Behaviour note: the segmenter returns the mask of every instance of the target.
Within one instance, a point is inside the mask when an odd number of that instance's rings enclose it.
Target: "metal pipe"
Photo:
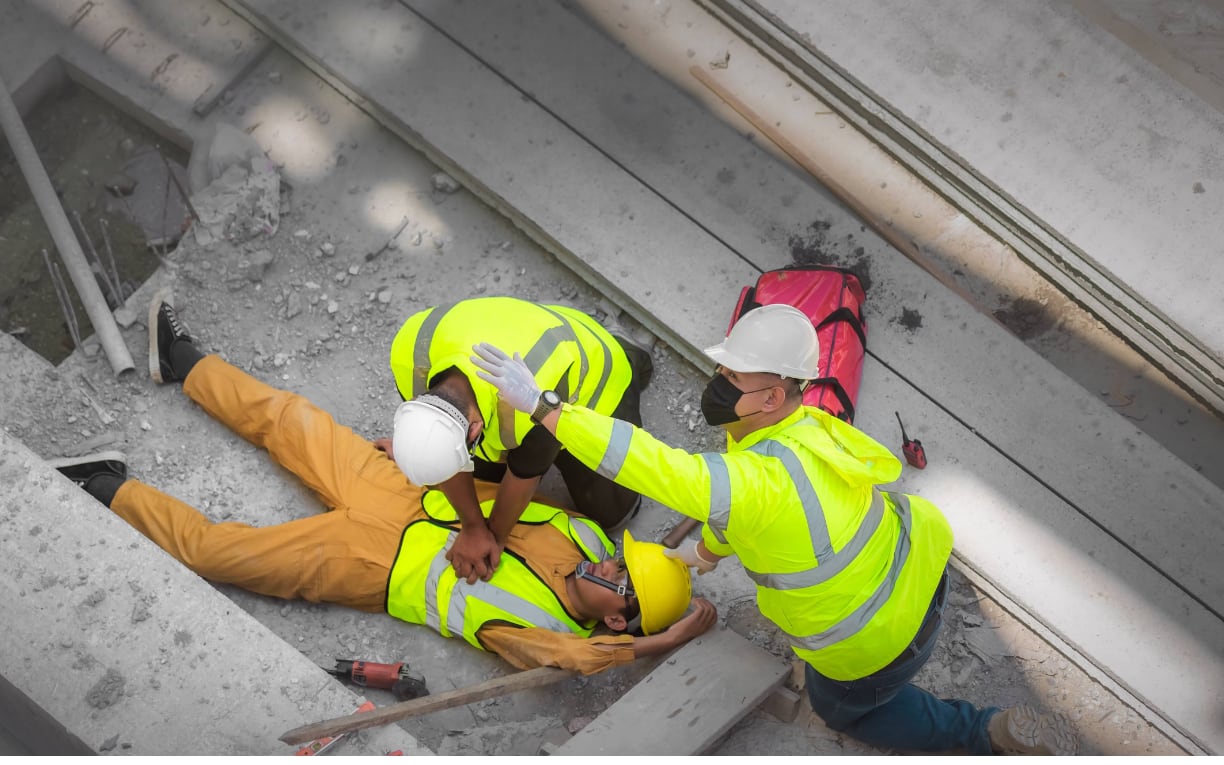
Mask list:
[[[69,274],[116,376],[135,368],[132,358],[122,338],[118,326],[87,262],[71,226],[31,140],[6,84],[0,78],[0,124]]]

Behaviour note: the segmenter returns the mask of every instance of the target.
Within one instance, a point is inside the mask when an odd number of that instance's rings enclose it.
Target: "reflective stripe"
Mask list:
[[[825,583],[841,572],[859,555],[878,528],[883,517],[885,504],[881,493],[873,488],[872,500],[867,512],[851,540],[843,548],[815,567],[803,571],[784,574],[766,574],[745,569],[748,577],[761,587],[778,590],[800,589]]]
[[[595,522],[582,518],[570,518],[569,527],[575,531],[588,558],[593,554],[597,555],[600,562],[607,557],[607,549],[598,532],[590,525]]]
[[[454,307],[455,303],[438,305],[426,316],[418,330],[415,340],[413,352],[413,364],[412,389],[413,397],[419,396],[428,390],[428,375],[431,367],[430,356],[430,350],[436,328],[447,313]]]
[[[585,380],[589,369],[589,362],[585,349],[578,339],[577,335],[569,321],[562,315],[545,306],[541,305],[539,307],[561,322],[561,326],[552,328],[545,333],[545,337],[557,332],[564,333],[565,337],[553,343],[552,347],[539,363],[542,366],[560,341],[573,341],[579,353],[580,364],[579,381]],[[538,372],[538,367],[529,366],[533,373]],[[529,352],[529,356],[537,350],[533,347]],[[576,396],[578,391],[574,391],[572,395]],[[540,342],[544,341],[543,336]],[[589,405],[593,407],[593,402]]]
[[[731,490],[729,472],[722,454],[714,453],[701,453],[701,458],[705,461],[710,477],[710,499],[707,525],[721,543],[726,543],[724,531],[728,528],[731,504]]]
[[[436,630],[445,637],[450,635],[445,631],[440,616],[437,599],[440,581],[441,577],[451,564],[445,557],[457,537],[457,532],[449,532],[445,543],[431,562],[426,582],[425,595],[425,617],[426,625]]]
[[[801,461],[792,449],[777,441],[766,440],[752,446],[748,450],[762,455],[776,458],[781,460],[794,486],[804,512],[814,556],[819,566],[834,556],[826,519],[817,494]]]
[[[809,636],[788,635],[793,645],[810,650],[819,650],[851,637],[863,628],[890,598],[910,550],[910,535],[912,519],[908,498],[900,494],[890,494],[894,502],[894,509],[901,521],[899,538],[894,552],[891,566],[885,578],[873,593],[854,611],[825,631]]]
[[[627,457],[634,426],[627,422],[614,419],[612,429],[605,452],[596,469],[598,474],[610,480],[615,481]]]
[[[568,633],[574,631],[572,626],[558,619],[532,602],[482,580],[470,585],[464,580],[456,580],[451,592],[444,632],[438,611],[437,594],[441,584],[441,579],[450,568],[450,562],[446,560],[446,554],[457,536],[457,532],[450,532],[446,544],[431,562],[426,584],[426,623],[445,636],[464,636],[467,600],[471,597],[518,617],[537,627],[541,627],[555,632]]]
[[[611,374],[613,363],[611,348],[594,332],[584,326],[587,331],[602,349],[604,361],[600,378],[591,392],[585,406],[591,409],[596,409]],[[585,348],[578,338],[574,326],[567,318],[545,306],[540,306],[566,325],[570,331],[571,337],[577,346],[580,356],[580,364],[579,389],[586,382],[589,369],[589,362]],[[566,397],[559,388],[557,392],[573,404],[580,391],[574,391],[571,397]],[[563,380],[569,381],[566,376]]]

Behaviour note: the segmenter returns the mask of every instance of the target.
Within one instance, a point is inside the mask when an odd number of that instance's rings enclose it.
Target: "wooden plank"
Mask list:
[[[789,678],[790,664],[760,649],[728,628],[721,628],[684,645],[598,717],[553,752],[560,756],[617,755],[690,755],[704,752]]]

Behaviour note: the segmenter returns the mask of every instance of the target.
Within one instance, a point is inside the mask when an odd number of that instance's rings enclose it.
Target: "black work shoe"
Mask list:
[[[46,463],[55,469],[84,489],[90,480],[98,476],[109,475],[123,480],[127,480],[127,467],[125,455],[117,451],[105,451],[81,456],[50,460]]]
[[[171,357],[171,349],[174,344],[180,342],[192,343],[192,339],[173,308],[173,294],[169,288],[161,288],[155,295],[150,304],[148,324],[149,340],[149,370],[152,378],[156,383],[179,382],[186,376],[176,374]]]

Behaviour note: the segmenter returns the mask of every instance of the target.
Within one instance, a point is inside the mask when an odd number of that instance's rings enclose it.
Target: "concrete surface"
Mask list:
[[[895,440],[890,410],[900,409],[942,465],[902,483],[933,498],[952,515],[962,558],[1001,556],[1013,567],[1042,550],[1035,589],[1058,594],[1087,645],[1070,646],[1022,608],[1013,617],[1018,580],[1001,592],[989,582],[955,578],[957,614],[921,682],[943,695],[1001,704],[1030,700],[1065,708],[1080,720],[1088,751],[1175,753],[1213,739],[1212,723],[1161,704],[1156,714],[1108,674],[1138,656],[1140,679],[1207,693],[1219,655],[1211,640],[1219,627],[1210,617],[1173,635],[1180,662],[1141,647],[1166,635],[1162,609],[1193,610],[1174,583],[1149,569],[1133,577],[1126,547],[1098,536],[1081,504],[1033,478],[1060,467],[1055,456],[1028,475],[1007,447],[982,444],[978,417],[956,420],[960,408],[919,394],[899,360],[979,349],[986,377],[1018,377],[1044,393],[1034,411],[1061,397],[1062,378],[1015,342],[995,335],[921,274],[889,262],[885,248],[812,188],[709,121],[675,107],[682,127],[670,133],[627,109],[641,89],[658,87],[603,47],[597,61],[626,77],[623,90],[590,88],[620,135],[696,136],[712,144],[666,139],[657,144],[676,152],[704,146],[719,162],[663,152],[633,169],[638,191],[618,194],[616,171],[632,167],[605,134],[568,153],[547,151],[561,133],[536,133],[505,154],[521,92],[482,120],[475,104],[442,105],[451,61],[437,47],[415,49],[415,64],[438,88],[408,100],[420,119],[462,138],[510,190],[536,193],[535,238],[571,236],[587,259],[621,286],[617,263],[639,264],[658,250],[626,236],[711,231],[759,260],[730,271],[712,266],[721,288],[680,293],[697,268],[612,293],[636,316],[651,319],[648,296],[681,314],[670,339],[682,354],[657,347],[658,374],[645,403],[647,423],[665,439],[691,449],[718,448],[694,409],[704,370],[684,364],[685,351],[720,333],[735,290],[765,264],[780,263],[820,235],[840,255],[860,247],[883,273],[869,300],[874,351],[865,374],[861,426],[888,444]],[[433,167],[285,54],[274,51],[228,88],[212,118],[232,120],[261,140],[293,189],[292,207],[275,238],[250,244],[273,252],[272,265],[256,279],[240,267],[249,249],[181,247],[154,281],[174,283],[183,297],[185,319],[206,346],[265,378],[305,393],[364,434],[380,436],[396,399],[385,365],[386,346],[403,316],[433,302],[489,292],[568,302],[600,315],[616,309],[473,196],[432,190]],[[108,380],[102,360],[79,354],[63,365],[63,374],[81,374],[117,422],[97,428],[96,413],[77,402],[2,407],[5,429],[48,458],[105,436],[131,453],[134,474],[189,500],[216,517],[266,524],[309,512],[314,502],[274,467],[188,406],[177,392],[140,379]],[[149,59],[98,56],[98,44],[122,24],[101,13],[84,17],[98,28],[74,43],[69,4],[16,5],[26,47],[0,44],[0,72],[31,71],[48,50],[82,63],[126,101],[151,111],[171,135],[199,134],[210,123],[191,110],[200,97],[200,79],[144,81],[175,45],[208,27],[241,30],[218,4],[144,8],[133,23]],[[506,670],[499,660],[386,617],[266,599],[220,588],[240,609],[317,664],[338,658],[408,659],[436,688],[459,687]],[[576,730],[622,695],[641,672],[631,669],[445,713],[402,726],[438,753],[533,753],[546,732],[561,725]],[[1108,465],[1120,460],[1135,464],[1134,489],[1155,491],[1170,480],[1213,498],[1192,469],[1167,462],[1159,448],[1107,457],[1119,437],[1143,447],[1143,435],[1132,431],[1116,437],[1111,412],[1085,400],[1075,407],[1106,429],[1079,449]],[[754,714],[731,733],[721,753],[870,752],[825,730],[809,716],[785,727]],[[730,626],[780,654],[776,632],[755,620],[747,579],[730,564],[698,582]],[[366,47],[366,64],[383,65],[418,31],[392,22],[387,50],[372,48],[357,28],[333,16],[328,23]],[[675,198],[707,196],[684,188],[684,176],[726,196],[706,212],[677,225],[653,208],[692,209]],[[779,226],[741,225],[755,196],[781,198]],[[635,534],[657,538],[677,517],[650,504],[633,524]],[[1103,636],[1123,658],[1095,667],[1080,651]],[[919,310],[929,320],[920,334],[893,325],[901,305]],[[383,244],[406,214],[411,223],[394,248],[370,263],[361,256]],[[506,215],[520,214],[509,194],[482,197]],[[1033,425],[1018,411],[1003,419],[1002,433]],[[962,380],[929,387],[964,391],[991,387]],[[1004,637],[1008,647],[982,648],[981,630]],[[605,220],[610,200],[641,205]],[[554,180],[566,168],[583,170],[581,185]],[[143,354],[144,330],[137,324],[124,335]],[[1103,594],[1084,599],[1067,582],[1098,587]],[[536,161],[519,175],[507,164],[521,155]],[[671,117],[670,110],[642,95],[643,108]],[[359,102],[371,113],[385,113],[388,103]],[[646,171],[677,176],[666,188]],[[1135,506],[1125,492],[1113,504]],[[234,39],[259,39],[246,29]]]

